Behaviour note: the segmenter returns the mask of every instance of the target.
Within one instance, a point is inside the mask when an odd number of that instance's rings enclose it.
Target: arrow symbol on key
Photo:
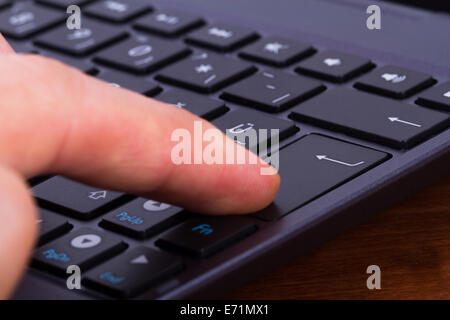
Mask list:
[[[329,158],[325,155],[316,155],[316,158],[319,160],[324,160],[332,162],[343,165],[351,167],[354,167],[359,165],[364,164],[364,161],[359,161],[361,162],[350,164],[352,163],[348,163],[341,161]]]
[[[389,117],[388,119],[392,122],[398,122],[412,126],[419,127],[421,127],[421,125],[414,123],[402,120],[397,117]]]
[[[144,255],[140,255],[140,256],[136,258],[131,261],[132,264],[148,264],[149,261],[148,260],[146,256]]]

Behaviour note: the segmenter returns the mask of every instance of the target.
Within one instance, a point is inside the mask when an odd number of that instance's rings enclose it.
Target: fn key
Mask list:
[[[163,235],[156,243],[157,246],[171,250],[180,251],[192,256],[203,258],[211,255],[216,252],[229,246],[235,242],[256,231],[256,225],[246,218],[233,216],[221,217],[205,217],[192,218],[176,228]]]

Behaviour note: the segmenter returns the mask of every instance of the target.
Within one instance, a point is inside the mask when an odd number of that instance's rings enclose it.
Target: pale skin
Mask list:
[[[171,203],[203,214],[245,214],[259,210],[271,203],[278,190],[280,179],[278,175],[261,175],[261,169],[269,166],[264,163],[240,165],[174,165],[170,158],[171,150],[175,143],[170,140],[172,131],[181,127],[192,131],[194,120],[202,120],[188,112],[123,89],[114,87],[52,60],[36,56],[15,54],[0,34],[0,263],[0,299],[9,298],[25,270],[34,247],[38,230],[37,219],[37,209],[25,179],[39,174],[50,173],[59,174],[98,187],[134,193],[159,201]],[[203,128],[207,129],[213,126],[204,120]]]

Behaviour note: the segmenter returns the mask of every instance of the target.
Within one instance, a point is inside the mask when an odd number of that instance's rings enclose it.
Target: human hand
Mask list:
[[[194,120],[202,120],[182,109],[164,104],[135,93],[109,85],[49,59],[36,56],[15,54],[6,42],[0,35],[0,225],[0,298],[8,297],[25,269],[37,232],[37,211],[25,178],[46,173],[59,174],[95,186],[138,194],[159,201],[171,203],[199,213],[216,214],[241,214],[256,211],[270,204],[276,194],[279,184],[279,175],[260,175],[261,169],[268,167],[266,163],[234,165],[175,165],[171,160],[171,133],[177,128],[185,128],[192,132]],[[203,126],[205,130],[214,126],[203,120]]]

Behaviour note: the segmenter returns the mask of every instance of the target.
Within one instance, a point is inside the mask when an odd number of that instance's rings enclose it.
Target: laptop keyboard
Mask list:
[[[15,2],[0,0],[0,30],[18,52],[36,53],[55,58],[107,82],[177,106],[209,120],[223,131],[245,132],[246,128],[279,129],[281,187],[276,199],[268,208],[249,216],[241,217],[233,216],[221,217],[201,216],[167,204],[110,190],[101,190],[58,176],[41,179],[31,188],[40,206],[40,239],[32,264],[34,268],[63,278],[68,265],[79,265],[84,273],[84,285],[97,294],[124,298],[133,297],[206,262],[213,256],[260,231],[266,223],[275,223],[288,214],[391,159],[394,151],[406,152],[447,128],[450,123],[450,82],[439,84],[431,75],[390,65],[377,65],[369,58],[331,50],[318,50],[314,45],[274,35],[264,35],[247,27],[212,21],[192,13],[157,7],[144,2],[125,0],[44,0]],[[65,8],[72,4],[80,5],[86,17],[81,30],[68,30],[65,25]],[[238,137],[237,142],[253,150],[255,146]],[[303,126],[317,127],[317,132],[304,131]],[[416,95],[416,103],[401,100]]]

